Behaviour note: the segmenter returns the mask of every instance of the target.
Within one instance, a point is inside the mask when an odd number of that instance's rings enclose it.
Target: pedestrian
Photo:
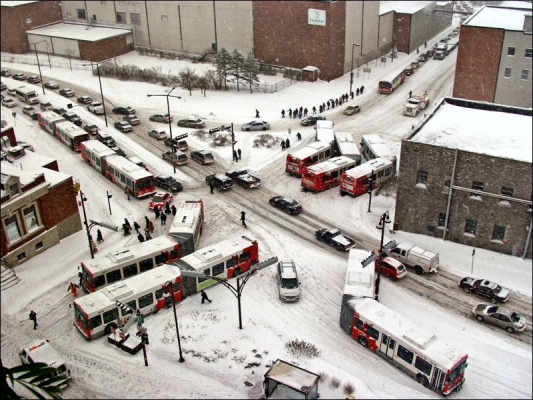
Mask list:
[[[303,114],[302,111],[299,111],[299,115],[298,113],[300,119],[301,119]]]
[[[139,233],[139,229],[142,227],[135,221],[134,222],[134,228],[136,231],[136,233]]]
[[[98,248],[97,248],[96,244],[92,238],[90,239],[90,243],[93,255],[97,253],[98,252]]]
[[[97,243],[100,243],[104,241],[101,230],[99,228],[97,231]]]
[[[233,161],[238,162],[238,154],[236,150],[233,150]]]
[[[131,231],[131,226],[127,218],[124,218],[125,223],[128,227]]]
[[[208,297],[204,290],[201,290],[201,295],[202,305],[205,301],[209,301],[210,304],[212,302]]]
[[[285,146],[287,149],[290,148],[290,142],[288,137],[285,142]]]
[[[177,215],[176,214],[176,209],[175,205],[172,205],[171,210],[173,216]]]
[[[412,96],[412,90],[410,90],[409,93],[409,98],[413,97]]]
[[[285,141],[283,140],[281,140],[281,146],[282,150],[285,150]]]
[[[240,147],[238,150],[237,148],[238,157],[239,161],[241,158],[241,153],[242,155]]]
[[[127,196],[128,201],[130,201],[130,195],[132,192],[131,188],[129,186],[127,187],[126,187],[124,192]]]
[[[165,214],[170,214],[170,212],[171,212],[169,203],[167,202],[165,206]]]
[[[307,117],[308,111],[308,109],[306,108],[304,108],[304,117]]]
[[[345,95],[345,101],[348,101],[349,97],[347,92]]]
[[[141,335],[141,338],[143,342],[147,345],[149,345],[149,337],[147,331],[148,330],[144,330]]]
[[[79,286],[80,287],[82,287],[83,275],[81,272],[78,272]]]
[[[148,228],[151,234],[152,233],[154,232],[154,225],[152,221],[150,219],[149,224],[149,228]]]
[[[122,228],[124,232],[124,236],[126,236],[130,234],[128,226],[124,223],[122,226]]]
[[[165,213],[161,213],[161,225],[166,225],[166,223],[167,215]]]
[[[255,112],[256,110],[256,114],[255,118],[260,118],[260,114],[258,110],[256,108]]]
[[[144,322],[144,316],[138,308],[137,313],[137,328],[139,331],[143,328],[142,326]]]
[[[145,240],[147,241],[152,239],[152,236],[150,235],[150,231],[149,229],[145,229]]]
[[[324,111],[326,109],[326,105],[324,102],[322,105],[322,110]]]
[[[300,106],[299,111],[299,113],[303,113],[303,108],[304,107]]]
[[[354,93],[352,90],[350,94],[351,96],[352,101],[354,97]]]
[[[32,309],[29,314],[29,319],[33,321],[34,323],[34,330],[36,330],[37,325],[38,327],[37,319],[37,315]]]
[[[145,218],[145,225],[146,223],[145,229],[148,229],[149,227],[149,219],[146,215],[144,218]]]
[[[416,49],[417,54],[419,54],[419,48]]]
[[[71,291],[74,297],[77,297],[77,290],[79,287],[79,286],[72,282],[71,282],[68,287],[67,292],[68,294],[68,291]]]
[[[210,193],[212,194],[214,193],[213,189],[214,191],[214,184],[212,179],[209,183],[210,189]]]
[[[144,235],[143,237],[142,233],[139,232],[137,236],[138,239],[140,243],[143,243],[145,240]]]
[[[298,110],[296,107],[295,110],[293,112],[293,117],[295,120],[298,116]]]
[[[361,95],[362,95],[364,90],[364,86],[361,86],[360,91]]]
[[[289,118],[292,118],[292,109],[289,108]]]
[[[156,205],[154,205],[154,209],[155,217],[156,221],[160,216],[160,211],[158,206]]]
[[[312,109],[314,115],[315,113],[316,115],[316,108],[314,105]]]
[[[283,108],[281,112],[282,118],[285,118],[285,111]]]
[[[245,214],[247,214],[243,211],[241,211],[241,215],[240,220],[241,221],[243,226],[246,228],[247,228],[247,226],[245,220]]]
[[[297,136],[298,141],[302,140],[301,139],[301,135],[299,131],[296,136]]]

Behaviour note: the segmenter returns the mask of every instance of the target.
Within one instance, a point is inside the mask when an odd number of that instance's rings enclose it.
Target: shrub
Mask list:
[[[330,381],[329,385],[334,388],[338,388],[340,385],[340,380],[338,378],[334,377],[332,377]]]
[[[314,344],[308,343],[302,340],[297,339],[286,342],[285,346],[290,354],[297,356],[301,355],[309,357],[316,357],[320,356],[321,352],[316,347]]]
[[[355,389],[355,386],[350,382],[343,384],[343,390],[346,395],[354,394],[353,393]]]

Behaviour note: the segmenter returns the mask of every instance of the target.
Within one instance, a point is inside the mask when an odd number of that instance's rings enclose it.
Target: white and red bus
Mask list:
[[[308,167],[305,172],[301,180],[301,185],[304,190],[309,190],[315,192],[315,193],[327,190],[339,185],[343,174],[356,166],[356,161],[351,158],[343,156],[339,156]]]
[[[55,131],[54,133],[55,137],[72,150],[80,153],[82,146],[82,142],[90,140],[90,135],[85,131],[81,128],[69,121],[60,122],[55,125]]]
[[[150,172],[121,156],[116,155],[107,157],[104,160],[104,167],[105,175],[108,179],[116,184],[124,190],[127,186],[132,190],[131,195],[137,198],[147,197],[156,193],[155,180],[154,175]]]
[[[329,159],[331,158],[332,154],[331,146],[318,141],[316,141],[303,148],[298,149],[293,153],[287,154],[285,172],[292,176],[302,177],[305,172],[305,169],[310,166]]]
[[[56,124],[67,121],[65,118],[50,110],[49,110],[38,113],[38,123],[41,128],[53,136],[55,136],[55,128]]]
[[[340,155],[348,157],[353,159],[356,161],[356,165],[361,165],[361,154],[356,142],[354,139],[352,134],[348,132],[334,132],[335,139],[336,145]]]
[[[405,72],[403,67],[401,70],[395,70],[390,73],[383,79],[379,81],[378,90],[379,94],[390,94],[399,86],[403,83],[406,78]]]
[[[115,283],[95,292],[74,300],[74,325],[88,340],[104,335],[109,335],[115,329],[123,327],[132,314],[123,314],[123,309],[117,306],[117,300],[134,310],[140,310],[145,316],[158,311],[172,306],[172,300],[167,289],[166,282],[171,282],[175,301],[179,302],[185,297],[182,287],[182,278],[180,269],[167,264],[132,277]]]
[[[209,246],[202,248],[172,264],[184,271],[202,272],[206,275],[224,279],[229,279],[248,271],[251,267],[259,262],[259,252],[257,240],[243,236],[237,236]],[[186,293],[195,293],[218,282],[210,278],[183,277],[183,285]]]
[[[81,282],[83,290],[88,293],[94,292],[118,281],[126,279],[159,266],[176,261],[181,257],[181,251],[179,243],[171,237],[167,236],[161,236],[148,241],[110,252],[106,254],[99,254],[93,259],[86,260],[81,262]]]
[[[397,158],[389,147],[388,147],[380,136],[376,134],[371,134],[369,135],[362,135],[361,141],[361,145],[362,153],[366,160],[371,160],[377,158],[385,158],[390,159],[393,163],[396,171],[396,162]]]
[[[356,197],[367,192],[369,188],[369,181],[371,180],[373,190],[384,182],[395,176],[396,171],[393,163],[390,159],[378,158],[369,161],[347,171],[342,175],[340,183],[340,192],[341,196],[350,195]]]
[[[185,200],[180,202],[176,210],[176,213],[169,231],[169,235],[172,237],[179,243],[181,251],[181,258],[195,252],[198,248],[201,233],[202,233],[204,218],[204,207],[203,200],[199,200]]]
[[[341,327],[363,346],[380,355],[387,361],[411,376],[421,384],[445,396],[461,389],[463,384],[468,355],[449,346],[442,340],[419,324],[415,323],[371,298],[359,298],[351,295],[351,287],[345,288],[341,308],[340,323]]]
[[[81,155],[84,160],[91,166],[105,176],[104,159],[110,156],[115,156],[116,152],[101,142],[97,140],[90,140],[82,142],[81,147]]]

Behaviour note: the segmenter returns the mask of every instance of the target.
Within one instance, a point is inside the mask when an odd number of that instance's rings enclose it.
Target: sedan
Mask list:
[[[48,88],[49,89],[58,89],[59,87],[59,86],[56,82],[52,81],[44,83],[44,87]]]
[[[0,73],[1,77],[2,76],[8,77],[11,76],[11,73],[9,69],[2,69]]]
[[[167,134],[163,131],[154,130],[150,130],[148,133],[150,137],[156,138],[158,140],[164,140],[167,138]]]
[[[156,186],[165,190],[171,191],[172,193],[176,193],[183,190],[183,187],[181,183],[171,176],[169,175],[159,175],[155,177],[155,184]]]
[[[148,206],[148,209],[152,211],[156,208],[160,211],[161,211],[165,208],[167,204],[170,205],[173,201],[173,196],[171,193],[165,192],[156,192],[154,196],[152,198]]]
[[[282,196],[275,196],[269,200],[269,204],[289,214],[295,215],[299,213],[303,210],[302,206],[296,201],[291,198]]]
[[[360,106],[352,105],[350,106],[348,106],[343,112],[344,115],[353,115],[360,112]]]
[[[480,322],[486,322],[500,327],[511,333],[524,331],[526,326],[525,318],[516,313],[505,308],[504,307],[484,304],[477,304],[472,310],[473,316]]]
[[[118,121],[114,123],[114,127],[118,130],[124,133],[133,131],[132,130],[132,126],[127,122],[123,121]]]
[[[200,119],[182,119],[184,120],[180,120],[177,122],[177,126],[181,127],[196,128],[204,128],[205,126],[205,122]]]
[[[22,73],[17,73],[19,74],[14,74],[12,77],[13,79],[21,81],[25,81],[27,79],[26,75]]]
[[[59,94],[65,97],[74,97],[75,95],[74,91],[72,89],[68,88],[64,88],[59,90]]]
[[[271,129],[270,128],[270,126],[268,122],[259,120],[255,120],[250,122],[243,125],[242,126],[242,130],[247,131],[263,130],[263,131]]]
[[[493,282],[483,279],[469,277],[465,277],[458,283],[459,287],[466,293],[473,293],[479,296],[487,299],[494,304],[498,302],[505,302],[509,299],[510,295],[510,291]]]
[[[9,98],[5,98],[3,99],[2,100],[2,105],[9,108],[15,107],[17,105],[15,101],[13,99]]]
[[[22,110],[23,114],[25,114],[29,116],[34,120],[38,119],[37,118],[37,115],[38,113],[33,106],[24,106]]]
[[[139,125],[141,122],[139,118],[134,114],[131,114],[123,116],[123,120],[127,122],[131,125]]]
[[[149,117],[149,120],[155,122],[162,122],[166,123],[171,122],[173,121],[173,117],[171,115],[169,118],[169,114],[154,114]],[[169,120],[170,117],[170,121]]]
[[[301,125],[306,126],[312,126],[317,124],[315,123],[319,120],[326,120],[326,118],[320,115],[312,115],[310,116],[305,118],[301,121]]]
[[[77,102],[81,104],[89,104],[93,101],[91,97],[87,96],[82,96],[77,98]]]
[[[128,106],[126,107],[119,107],[113,108],[112,112],[115,114],[120,114],[124,115],[135,114],[136,112],[136,110]]]
[[[87,124],[85,125],[84,125],[83,129],[87,132],[92,135],[96,135],[99,132],[100,128],[93,124]]]

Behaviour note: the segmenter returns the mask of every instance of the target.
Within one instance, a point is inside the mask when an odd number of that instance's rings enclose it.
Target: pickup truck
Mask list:
[[[410,267],[414,267],[416,274],[420,275],[427,272],[437,273],[439,265],[439,257],[438,253],[434,253],[411,244],[405,242],[397,243],[393,240],[384,245],[386,255],[396,259],[405,265]]]
[[[329,228],[323,228],[315,231],[315,236],[318,240],[330,245],[339,251],[347,251],[355,246],[355,240],[344,235],[342,233],[339,229],[335,228],[327,229]]]
[[[248,189],[260,186],[262,181],[258,178],[252,175],[248,174],[247,170],[236,170],[234,171],[228,171],[225,175],[233,180],[237,184],[244,188],[244,189]]]
[[[234,185],[232,179],[224,175],[220,174],[214,174],[206,176],[205,180],[206,182],[209,186],[214,185],[212,186],[220,191],[231,189]]]
[[[101,102],[93,102],[88,105],[87,106],[88,111],[89,111],[97,115],[100,115],[105,113],[104,107],[103,106]]]

